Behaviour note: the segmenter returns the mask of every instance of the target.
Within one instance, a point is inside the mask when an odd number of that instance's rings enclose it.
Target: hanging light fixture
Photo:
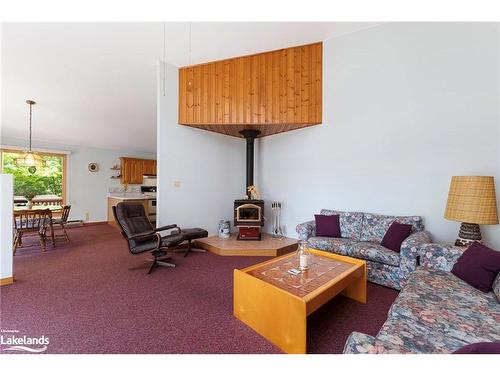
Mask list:
[[[41,167],[45,166],[45,161],[41,156],[36,153],[32,151],[32,106],[37,103],[32,100],[26,100],[26,102],[29,106],[29,150],[20,157],[16,158],[14,163],[18,166],[22,166],[27,167],[29,172],[33,174],[37,171],[37,167]]]

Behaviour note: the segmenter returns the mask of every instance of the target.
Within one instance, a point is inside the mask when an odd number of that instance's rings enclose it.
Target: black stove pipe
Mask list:
[[[254,141],[256,137],[260,134],[260,130],[250,129],[246,129],[239,132],[246,140],[246,188],[245,195],[250,197],[247,189],[254,184]]]

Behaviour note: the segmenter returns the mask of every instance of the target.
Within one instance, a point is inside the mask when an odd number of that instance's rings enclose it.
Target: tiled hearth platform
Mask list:
[[[274,238],[270,235],[266,233],[262,233],[262,239],[259,241],[254,241],[236,240],[236,234],[232,234],[230,238],[226,239],[222,239],[217,236],[208,237],[194,241],[194,247],[204,249],[215,254],[223,256],[278,256],[297,250],[297,240],[295,239],[284,237],[280,239]]]

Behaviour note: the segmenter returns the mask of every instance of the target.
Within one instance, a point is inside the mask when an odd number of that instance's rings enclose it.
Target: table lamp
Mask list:
[[[461,222],[460,231],[454,246],[467,246],[476,241],[481,241],[481,234],[479,224],[499,224],[497,208],[494,180],[493,176],[452,176],[444,218]]]

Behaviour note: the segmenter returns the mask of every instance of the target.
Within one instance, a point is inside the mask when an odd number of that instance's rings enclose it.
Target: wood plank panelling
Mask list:
[[[178,97],[179,103],[179,108],[186,108],[187,104],[186,103],[186,93],[185,93],[187,82],[186,76],[187,74],[187,70],[185,69],[181,69],[183,70],[179,70],[179,93]],[[179,117],[179,123],[187,123],[187,110],[183,110],[185,111],[179,111],[178,115]]]
[[[238,131],[245,128],[253,128],[261,130],[263,136],[322,123],[322,43],[313,44],[193,66],[179,69],[179,106],[178,123],[230,135],[239,136]]]

